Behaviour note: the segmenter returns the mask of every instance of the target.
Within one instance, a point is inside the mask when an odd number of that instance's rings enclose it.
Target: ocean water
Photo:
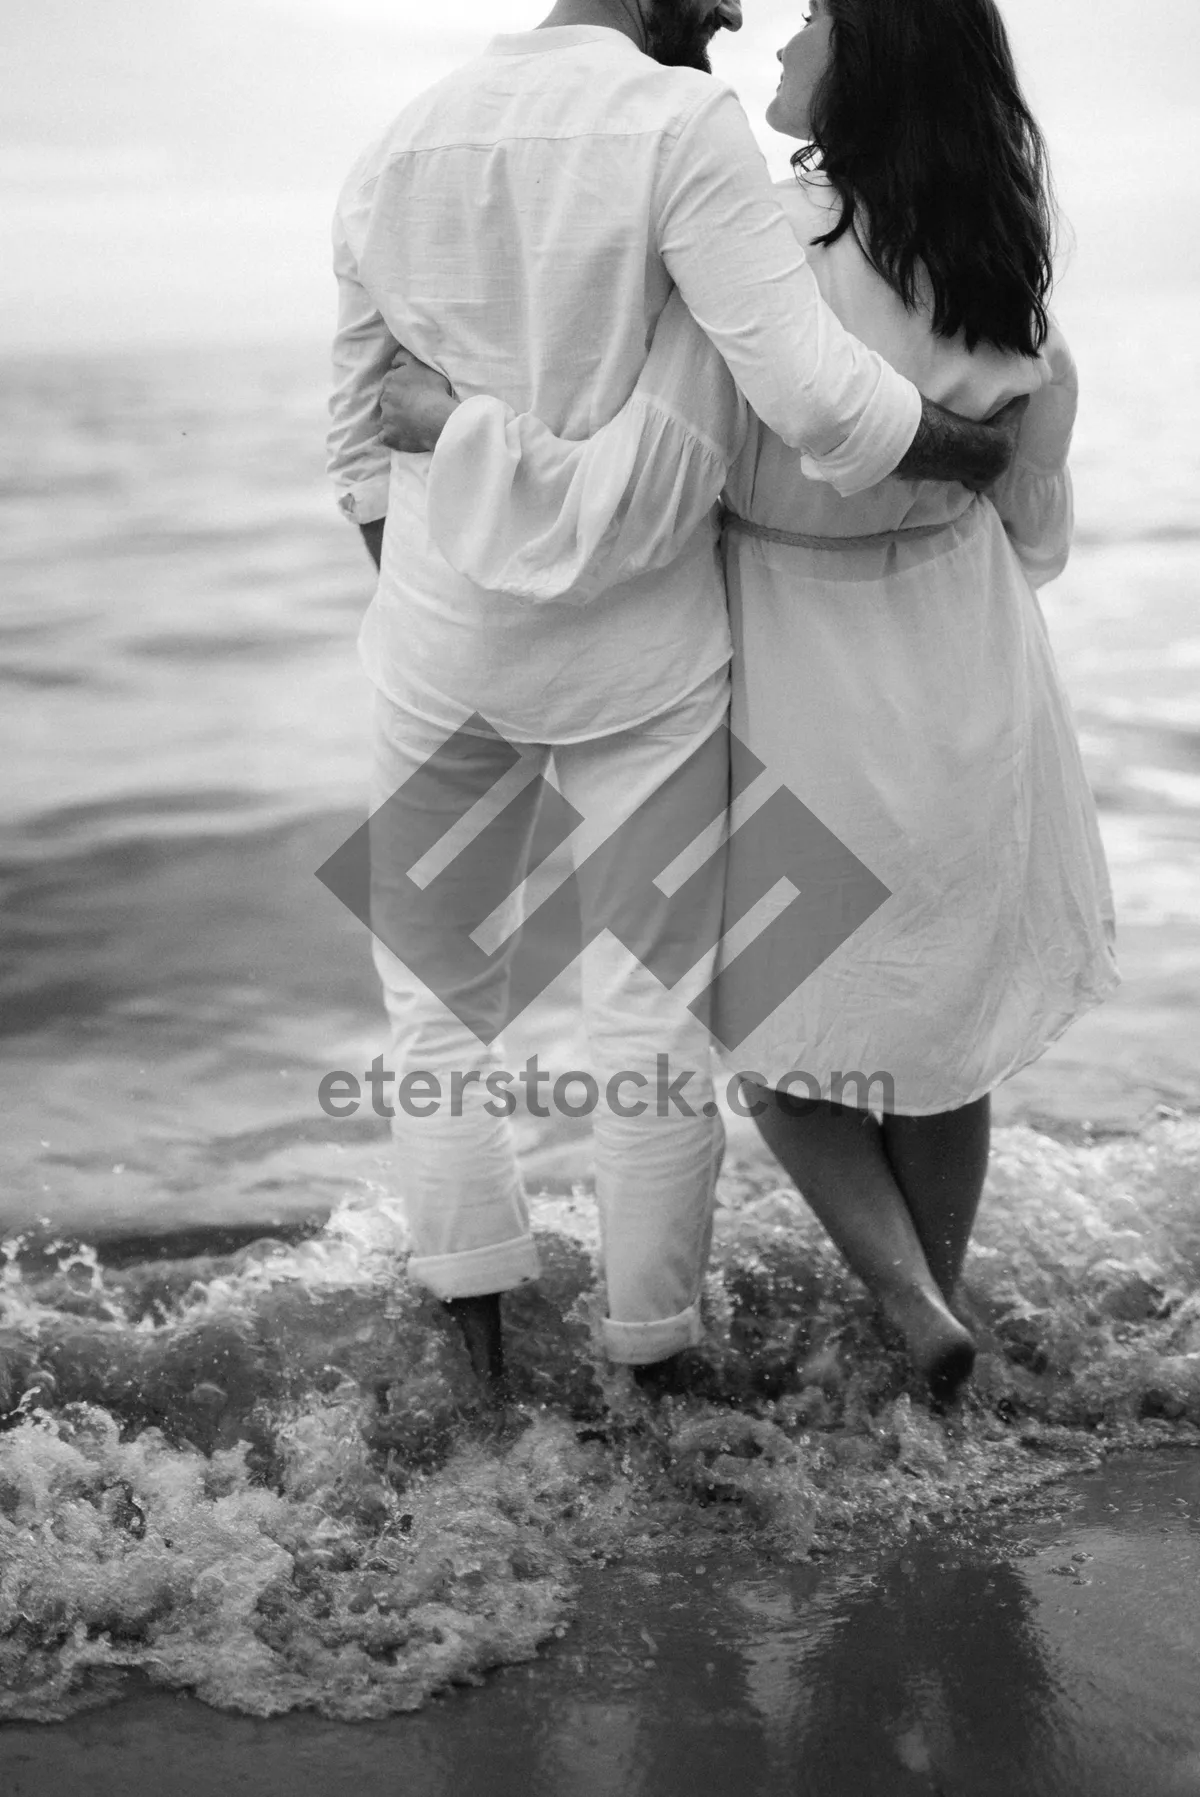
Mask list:
[[[744,1544],[783,1563],[1035,1495],[1049,1479],[1116,1446],[1200,1440],[1200,531],[1193,294],[1064,309],[1087,395],[1077,444],[1078,550],[1044,603],[1098,797],[1120,914],[1125,988],[1000,1094],[997,1151],[968,1279],[985,1346],[974,1395],[961,1417],[933,1419],[914,1401],[859,1295],[748,1136],[737,1137],[723,1186],[704,1375],[688,1401],[650,1413],[596,1357],[586,1126],[522,1121],[522,1146],[549,1272],[540,1292],[513,1302],[514,1368],[530,1426],[497,1440],[474,1415],[467,1369],[436,1308],[404,1284],[399,1170],[376,1119],[329,1120],[315,1101],[325,1071],[366,1067],[385,1039],[364,932],[312,876],[363,814],[367,696],[352,649],[370,569],[320,476],[325,359],[321,346],[46,359],[2,366],[0,941],[0,1233],[4,1233],[0,1384],[0,1715],[50,1718],[104,1697],[127,1668],[259,1715],[304,1705],[347,1719],[412,1708],[445,1684],[525,1656],[568,1625],[581,1568],[654,1550],[660,1536]],[[516,1031],[515,1051],[561,1069],[583,1063],[568,982]]]

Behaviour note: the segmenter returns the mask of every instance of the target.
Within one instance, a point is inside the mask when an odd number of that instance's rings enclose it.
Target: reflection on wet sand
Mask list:
[[[1120,1463],[1067,1489],[1061,1514],[957,1540],[942,1532],[844,1569],[727,1567],[701,1586],[690,1563],[660,1573],[654,1585],[619,1578],[583,1600],[587,1661],[557,1651],[535,1702],[542,1728],[530,1733],[529,1790],[578,1797],[679,1797],[695,1792],[791,1793],[796,1797],[926,1797],[939,1792],[1001,1797],[1126,1797],[1134,1790],[1182,1796],[1200,1788],[1200,1713],[1194,1675],[1200,1630],[1192,1599],[1200,1566],[1200,1459],[1167,1456]],[[474,1725],[503,1732],[500,1692]],[[575,1693],[581,1677],[604,1692],[585,1700]],[[472,1762],[464,1758],[453,1770],[467,1778]],[[1086,1591],[1091,1603],[1063,1602]]]
[[[884,1768],[890,1769],[894,1790],[925,1789],[930,1775],[956,1782],[992,1765],[1018,1771],[1012,1747],[1021,1742],[1021,1771],[1043,1762],[1053,1734],[1053,1682],[1035,1623],[1035,1604],[1017,1567],[964,1553],[961,1560],[944,1547],[917,1549],[896,1558],[836,1606],[836,1618],[804,1660],[803,1677],[810,1695],[805,1725],[790,1745],[809,1764],[832,1770],[844,1788],[870,1790]]]
[[[758,1568],[726,1577],[712,1587],[702,1642],[676,1637],[675,1656],[644,1689],[637,1754],[625,1753],[621,1782],[595,1784],[592,1768],[559,1787],[581,1797],[720,1790],[846,1792],[929,1792],[931,1777],[950,1779],[950,1788],[979,1791],[976,1773],[992,1765],[1013,1774],[1044,1763],[1057,1728],[1055,1687],[1035,1622],[1036,1605],[1018,1569],[984,1550],[962,1550],[962,1564],[948,1563],[944,1547],[918,1550],[845,1575],[792,1572],[781,1578]]]

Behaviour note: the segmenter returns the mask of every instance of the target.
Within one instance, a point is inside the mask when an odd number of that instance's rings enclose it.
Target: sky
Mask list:
[[[0,29],[0,350],[236,339],[306,338],[328,333],[333,312],[327,226],[340,181],[354,157],[416,93],[480,49],[494,33],[536,25],[550,0],[321,0],[4,0]],[[1200,284],[1200,5],[1197,0],[1002,0],[1028,91],[1048,134],[1061,198],[1075,238],[1065,288],[1088,294]],[[714,69],[738,89],[776,176],[784,176],[791,145],[760,122],[778,75],[774,52],[800,26],[803,0],[744,0],[745,28],[714,47]]]

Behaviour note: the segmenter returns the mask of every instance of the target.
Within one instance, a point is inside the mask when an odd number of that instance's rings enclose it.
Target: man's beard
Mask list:
[[[678,0],[658,0],[648,21],[647,36],[647,54],[661,64],[668,66],[686,66],[711,74],[708,46],[719,25],[714,12],[698,16],[682,16]]]

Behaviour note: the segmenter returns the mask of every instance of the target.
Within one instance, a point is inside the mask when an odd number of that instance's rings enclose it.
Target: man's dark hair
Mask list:
[[[831,244],[853,227],[872,264],[912,311],[931,299],[933,330],[945,337],[963,333],[969,349],[981,342],[1029,356],[1039,352],[1047,332],[1047,303],[1053,280],[1054,209],[1044,139],[1021,91],[1005,26],[993,0],[826,0],[832,20],[830,61],[811,102],[812,142],[791,159],[799,174],[818,162],[842,201],[840,220],[816,244]]]

